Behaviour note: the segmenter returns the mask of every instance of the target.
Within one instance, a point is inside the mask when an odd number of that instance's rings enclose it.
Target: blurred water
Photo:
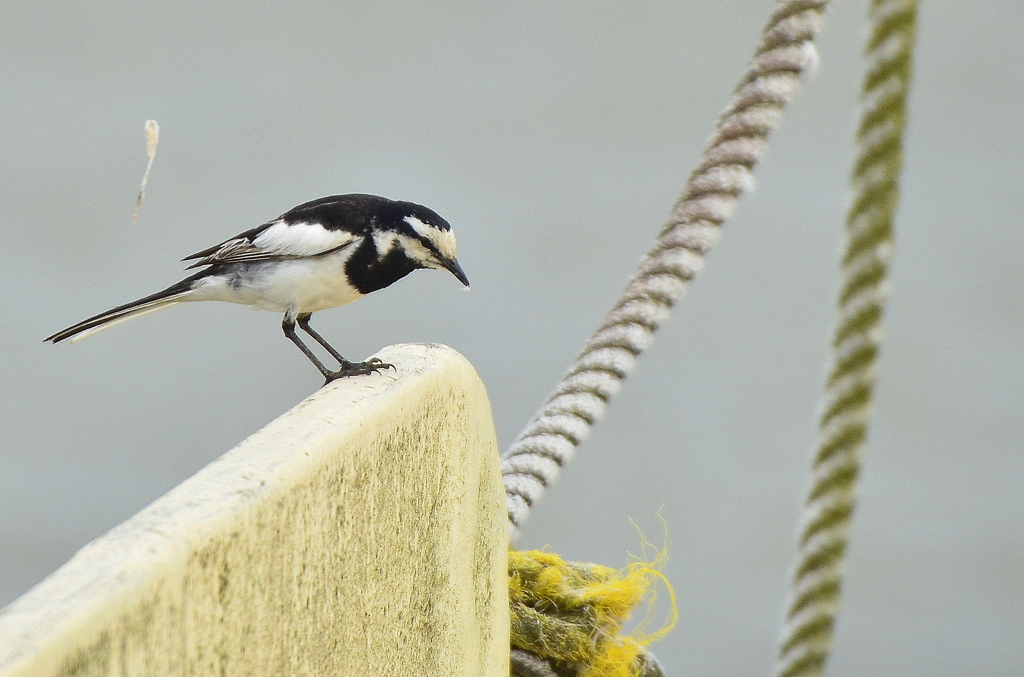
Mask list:
[[[7,392],[0,413],[0,605],[22,593],[91,539],[123,520],[314,390],[320,376],[280,334],[279,317],[228,305],[187,305],[128,324],[72,347],[42,345],[41,339],[68,324],[178,280],[181,258],[317,196],[369,191],[428,204],[454,224],[473,291],[463,295],[450,276],[425,272],[352,306],[317,314],[317,327],[347,355],[362,357],[393,341],[444,341],[470,357],[489,387],[501,444],[512,440],[608,307],[666,216],[746,61],[771,3],[567,2],[477,3],[308,3],[13,2],[0,7],[0,192],[6,225],[0,251],[0,379]],[[948,0],[923,3],[905,179],[876,423],[871,432],[833,673],[1018,675],[1024,672],[1024,406],[1024,235],[1021,203],[1024,6],[1009,0],[986,3],[984,12]],[[793,104],[758,175],[759,191],[744,199],[699,279],[562,481],[534,513],[521,545],[617,566],[640,547],[631,519],[656,543],[666,522],[681,619],[677,630],[656,649],[670,674],[764,674],[773,658],[830,327],[859,71],[864,3],[836,3],[821,41],[821,72]],[[129,221],[144,162],[143,122],[150,117],[161,123],[161,143],[139,225]]]

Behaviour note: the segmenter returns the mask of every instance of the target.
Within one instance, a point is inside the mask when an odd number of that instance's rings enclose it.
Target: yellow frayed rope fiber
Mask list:
[[[538,551],[509,551],[509,588],[511,615],[511,648],[528,652],[551,664],[555,674],[583,677],[635,677],[645,674],[648,660],[647,645],[664,637],[674,625],[677,617],[674,593],[671,586],[659,569],[665,558],[663,552],[651,562],[635,561],[622,570],[593,564],[567,562],[555,554]],[[620,634],[624,623],[639,605],[654,601],[654,586],[660,580],[669,592],[670,612],[667,622],[657,631],[647,634],[642,627],[628,635]]]

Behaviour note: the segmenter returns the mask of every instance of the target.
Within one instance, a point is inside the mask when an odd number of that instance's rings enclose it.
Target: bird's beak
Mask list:
[[[450,260],[445,260],[441,261],[441,265],[450,272],[462,283],[468,288],[470,285],[468,278],[461,266],[455,258]]]

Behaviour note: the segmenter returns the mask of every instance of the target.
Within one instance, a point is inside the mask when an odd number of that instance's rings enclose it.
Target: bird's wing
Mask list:
[[[279,260],[317,256],[344,248],[358,239],[358,234],[342,229],[329,229],[318,223],[306,222],[288,222],[282,219],[278,219],[241,234],[210,248],[186,257],[183,261],[198,260],[188,268],[219,264]]]

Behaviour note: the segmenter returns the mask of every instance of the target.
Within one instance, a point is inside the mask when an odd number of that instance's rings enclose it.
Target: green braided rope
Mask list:
[[[839,316],[833,343],[834,359],[824,392],[817,453],[813,461],[812,480],[804,511],[786,623],[781,637],[779,658],[773,671],[776,677],[824,675],[839,607],[843,565],[854,506],[860,452],[866,438],[878,350],[886,280],[892,249],[894,213],[898,202],[898,180],[902,165],[902,146],[916,22],[917,0],[873,0],[870,12],[871,33],[865,52],[866,72],[863,84],[862,115],[857,136],[860,151],[852,175],[853,197],[848,213],[846,250],[842,261],[844,278],[839,296]]]

